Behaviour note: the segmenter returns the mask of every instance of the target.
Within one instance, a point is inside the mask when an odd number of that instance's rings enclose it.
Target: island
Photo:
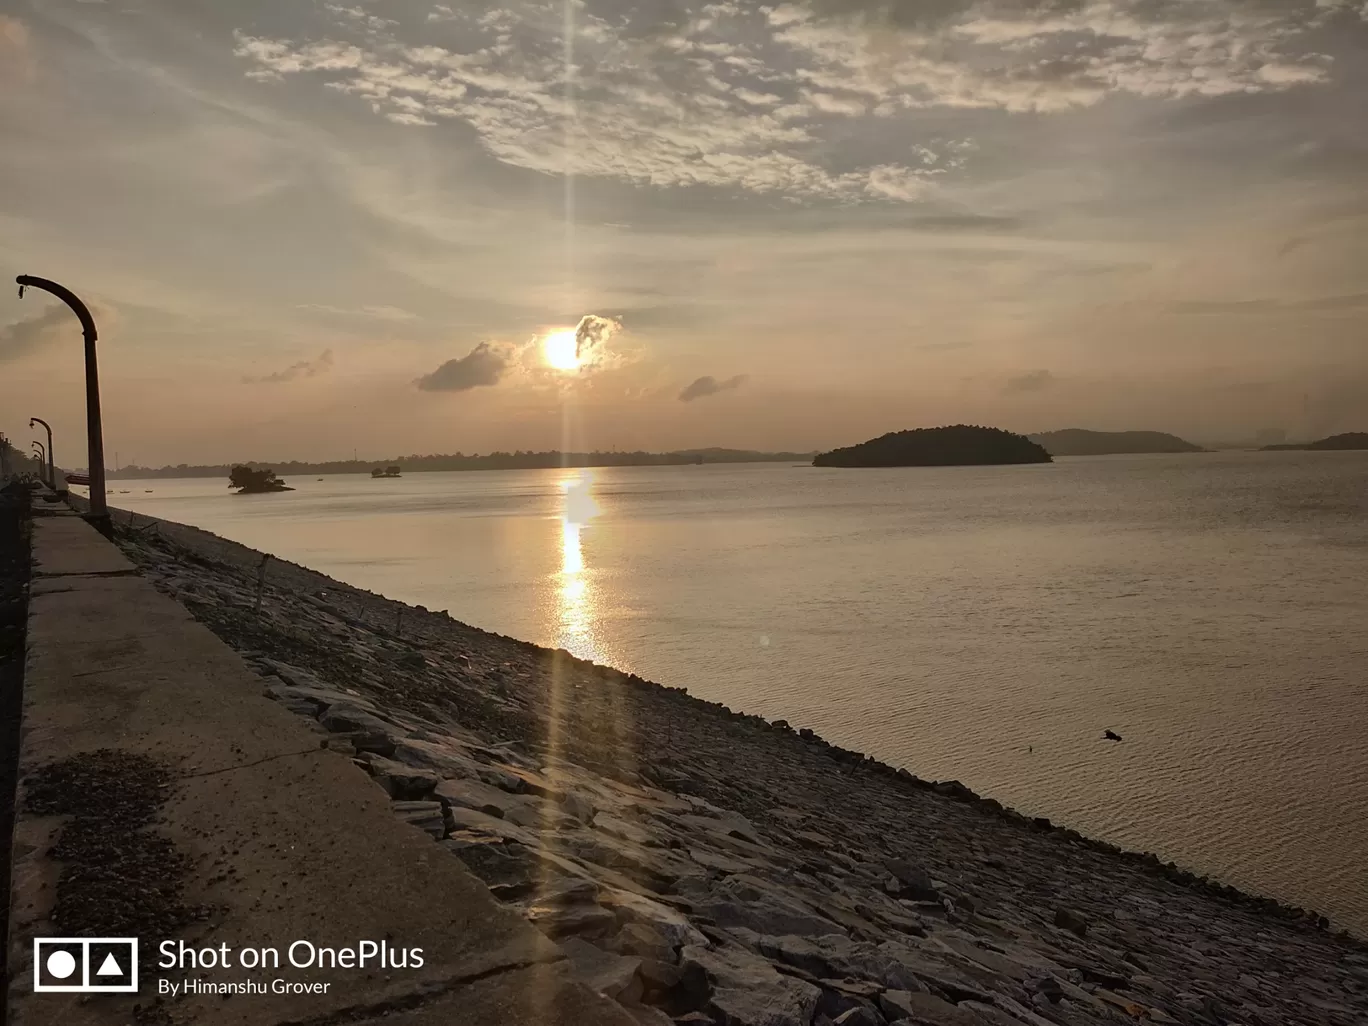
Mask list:
[[[1131,431],[1109,432],[1073,428],[1027,435],[1029,439],[1044,447],[1052,456],[1083,456],[1116,454],[1195,453],[1207,451],[1201,447],[1171,434],[1154,431]]]
[[[384,468],[376,467],[371,472],[371,478],[397,478],[401,476],[401,467],[397,465],[391,465]]]
[[[1368,432],[1348,432],[1330,436],[1309,443],[1293,444],[1279,444],[1264,446],[1259,451],[1331,451],[1368,449]]]
[[[287,486],[283,480],[277,478],[273,469],[256,469],[240,465],[232,468],[229,477],[230,482],[229,487],[237,489],[236,494],[253,494],[292,491],[292,487]]]
[[[1052,456],[1046,449],[1024,436],[996,428],[963,425],[895,431],[865,442],[819,454],[813,460],[813,467],[876,467],[1029,464],[1052,462]]]

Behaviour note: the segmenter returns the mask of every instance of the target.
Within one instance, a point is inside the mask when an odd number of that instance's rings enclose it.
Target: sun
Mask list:
[[[544,361],[552,368],[563,371],[576,371],[581,364],[578,352],[578,341],[576,332],[572,329],[567,329],[550,333],[544,339],[542,344]]]

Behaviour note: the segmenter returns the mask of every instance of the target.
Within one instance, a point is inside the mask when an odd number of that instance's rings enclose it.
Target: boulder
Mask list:
[[[594,825],[596,832],[602,832],[612,837],[644,847],[659,847],[661,843],[655,832],[646,827],[609,813],[601,813],[595,817]]]
[[[435,839],[440,840],[446,835],[447,828],[441,804],[434,801],[393,801],[392,806],[393,810],[400,819],[417,827],[432,835]]]
[[[679,817],[680,824],[694,831],[712,833],[725,837],[731,837],[746,841],[754,845],[759,845],[763,843],[753,825],[744,817],[734,813],[727,813],[717,819],[698,815],[685,815]]]
[[[568,905],[535,903],[524,911],[524,915],[532,924],[553,940],[574,936],[589,938],[603,937],[609,933],[615,924],[615,919],[612,913],[594,904]]]
[[[267,671],[280,678],[302,695],[306,695],[314,699],[321,707],[344,701],[355,701],[357,697],[330,686],[313,672],[285,662],[264,656],[258,656],[254,661],[258,663]]]
[[[704,945],[706,940],[685,915],[659,902],[638,894],[614,888],[605,888],[598,899],[604,907],[611,911],[624,927],[634,924],[648,928],[660,936],[671,949],[687,945]]]
[[[686,975],[701,974],[706,980],[709,992],[708,1006],[718,1022],[731,1026],[810,1026],[822,990],[808,982],[778,973],[766,960],[738,949],[710,949],[692,945],[683,948],[680,964]]]
[[[490,815],[484,812],[453,805],[447,805],[444,810],[445,818],[453,832],[459,831],[479,834],[508,841],[513,841],[534,849],[539,847],[540,841],[536,834],[498,817]]]
[[[558,802],[564,800],[564,792],[545,776],[534,771],[507,765],[499,765],[494,768],[509,781],[507,789],[520,793],[527,793]],[[497,786],[506,787],[505,783],[501,783]]]
[[[647,958],[642,960],[640,974],[648,993],[662,993],[676,987],[683,980],[683,969],[671,962],[655,959]]]
[[[672,1019],[659,1009],[643,1005],[626,1008],[627,1013],[641,1026],[675,1026],[676,1021]]]
[[[475,776],[488,785],[514,795],[530,793],[523,778],[503,765],[495,765],[475,764]]]
[[[643,922],[629,922],[620,929],[607,945],[609,949],[625,955],[632,955],[660,961],[672,961],[676,953],[675,947],[662,932]]]
[[[580,832],[565,841],[566,849],[581,861],[616,870],[654,892],[664,893],[672,889],[681,874],[694,870],[689,863],[675,860],[660,849],[652,849],[595,830],[591,832]]]
[[[467,778],[477,778],[479,771],[485,767],[470,756],[464,747],[456,744],[416,738],[405,738],[396,742],[392,758],[407,765],[434,770],[444,777]]]
[[[268,683],[265,692],[266,697],[277,701],[292,713],[310,718],[315,720],[325,705],[307,696],[299,694],[297,689],[281,685],[275,685]]]
[[[346,734],[358,751],[372,751],[387,757],[396,751],[397,741],[404,733],[401,729],[352,703],[340,703],[329,706],[319,717],[320,724],[330,732]]]
[[[1080,937],[1086,936],[1089,928],[1089,922],[1082,915],[1065,908],[1061,907],[1056,910],[1054,918],[1054,924],[1075,934]]]
[[[818,985],[823,989],[817,1008],[818,1015],[824,1015],[833,1022],[843,1021],[841,1017],[853,1012],[862,1012],[863,1015],[851,1016],[849,1020],[862,1026],[868,1023],[883,1026],[884,1018],[878,1011],[876,1003],[878,995],[883,989],[880,985],[859,981],[818,980]]]
[[[629,1003],[639,1000],[643,985],[638,973],[642,960],[636,957],[624,956],[607,951],[578,937],[570,937],[561,942],[561,948],[566,953],[572,974],[595,991],[613,999]]]
[[[477,779],[458,779],[442,779],[434,788],[433,796],[445,806],[469,809],[502,819],[509,818],[508,813],[519,806],[518,797]]]
[[[751,871],[757,867],[754,863],[736,858],[701,847],[690,847],[688,851],[690,858],[699,865],[723,874],[739,874]]]
[[[394,800],[426,800],[432,794],[440,779],[433,771],[408,766],[371,753],[367,761],[367,768],[372,777]]]
[[[886,862],[885,866],[895,884],[890,892],[899,897],[907,898],[917,901],[940,902],[941,896],[930,876],[923,867],[907,859],[894,859]]]
[[[921,992],[890,990],[881,994],[878,1000],[880,1008],[889,1021],[908,1020],[918,1023],[927,1022],[943,1026],[984,1026],[983,1021],[972,1012],[959,1009],[955,1004],[933,995]]]
[[[535,903],[548,906],[555,905],[568,906],[594,903],[599,893],[599,885],[594,881],[585,877],[557,876],[544,880],[536,893]]]
[[[713,889],[711,896],[696,903],[694,910],[724,928],[743,927],[764,935],[822,936],[836,932],[840,929],[832,922],[818,915],[787,890],[767,883],[749,874],[729,876]]]
[[[885,1026],[885,1021],[878,1013],[868,1006],[857,1006],[844,1012],[832,1020],[834,1026]]]
[[[592,824],[596,815],[595,806],[585,797],[575,792],[566,792],[563,798],[562,805],[566,814],[585,824]]]
[[[459,838],[451,838],[444,843],[476,876],[488,885],[506,888],[526,888],[526,892],[530,893],[537,877],[537,864],[528,856],[526,847],[516,844],[494,843],[468,843]]]

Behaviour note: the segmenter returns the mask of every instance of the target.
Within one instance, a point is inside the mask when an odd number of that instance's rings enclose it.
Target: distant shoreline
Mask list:
[[[673,466],[810,461],[816,452],[769,452],[723,449],[700,449],[666,453],[630,452],[595,452],[585,453],[537,452],[494,453],[482,456],[450,455],[415,456],[377,460],[355,460],[314,463],[270,461],[239,461],[217,465],[182,465],[153,468],[134,465],[106,471],[106,479],[143,480],[163,478],[227,477],[234,466],[275,470],[282,478],[291,475],[370,474],[378,466],[400,465],[402,473],[614,467],[623,466]]]

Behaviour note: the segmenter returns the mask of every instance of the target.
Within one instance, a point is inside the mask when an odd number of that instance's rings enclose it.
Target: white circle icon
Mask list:
[[[49,974],[59,979],[65,979],[72,975],[76,968],[76,960],[70,952],[63,950],[58,950],[49,955],[46,961],[46,968]]]

